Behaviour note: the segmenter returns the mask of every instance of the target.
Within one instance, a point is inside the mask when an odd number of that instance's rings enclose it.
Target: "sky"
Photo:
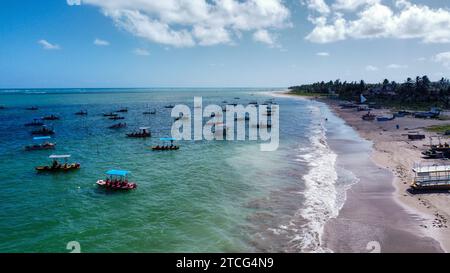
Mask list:
[[[433,81],[450,75],[450,1],[443,0],[165,0],[2,0],[0,11],[0,88],[179,87],[285,87],[293,85],[330,80],[378,82],[386,78],[400,82],[418,75],[428,75]]]

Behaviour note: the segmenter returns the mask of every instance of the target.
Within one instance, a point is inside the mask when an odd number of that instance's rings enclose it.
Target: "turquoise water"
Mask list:
[[[0,191],[0,252],[68,252],[65,247],[69,241],[79,241],[82,252],[216,252],[291,251],[310,250],[317,247],[320,227],[337,205],[335,188],[336,182],[333,153],[326,145],[326,127],[322,122],[325,116],[333,118],[323,105],[303,100],[276,98],[280,106],[280,148],[274,152],[261,152],[256,141],[180,141],[181,150],[173,152],[153,152],[147,147],[159,143],[158,138],[170,136],[172,121],[167,104],[181,104],[193,105],[193,96],[202,96],[204,105],[212,103],[222,105],[223,100],[245,104],[255,100],[262,102],[270,98],[265,89],[40,89],[36,90],[0,90],[0,104],[7,107],[0,111],[0,177],[2,184]],[[24,152],[23,147],[31,142],[30,128],[22,126],[34,118],[56,113],[62,120],[46,123],[55,129],[56,151]],[[96,188],[95,182],[104,177],[104,172],[114,168],[131,170],[130,179],[138,184],[138,189],[128,193],[106,192]],[[50,163],[48,157],[52,153],[72,155],[71,161],[82,163],[79,171],[63,174],[36,174],[34,166]],[[116,122],[103,118],[102,113],[116,110],[128,106],[129,112],[124,114],[128,128],[117,130],[105,129]],[[150,126],[153,137],[146,140],[125,138],[125,134],[141,126]],[[313,201],[318,187],[327,187],[320,199],[326,203]],[[84,118],[73,114],[81,109],[88,109],[89,115]],[[141,112],[156,108],[158,114],[145,116]],[[39,111],[28,111],[24,109],[32,105],[40,106]],[[328,183],[315,183],[325,179]]]

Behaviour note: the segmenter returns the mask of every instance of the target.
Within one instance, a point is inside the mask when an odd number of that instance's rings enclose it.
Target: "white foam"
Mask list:
[[[328,252],[331,250],[321,247],[321,236],[323,232],[324,226],[329,219],[337,216],[339,212],[339,207],[337,197],[336,182],[338,177],[336,167],[337,156],[328,146],[326,140],[326,128],[321,124],[311,124],[310,130],[312,134],[310,138],[311,152],[302,156],[307,159],[310,170],[303,178],[306,184],[304,208],[299,211],[300,215],[308,222],[301,227],[301,234],[292,240],[298,242],[300,250],[311,252]],[[311,113],[313,116],[313,120],[321,120],[321,116],[320,108],[316,106],[310,106]]]

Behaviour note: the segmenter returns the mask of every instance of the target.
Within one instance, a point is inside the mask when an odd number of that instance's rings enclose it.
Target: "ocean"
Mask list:
[[[357,137],[347,133],[340,133],[348,127],[321,102],[270,95],[278,89],[254,88],[153,88],[149,89],[0,89],[0,105],[7,107],[0,110],[0,181],[0,252],[69,252],[66,245],[74,240],[80,244],[82,252],[323,252],[331,251],[321,246],[321,234],[326,221],[337,215],[345,200],[345,190],[357,180],[352,173],[337,166],[338,154],[327,145],[331,138]],[[154,152],[149,147],[160,143],[159,138],[169,136],[173,120],[170,116],[171,109],[164,108],[169,104],[193,105],[194,96],[202,96],[204,105],[231,103],[247,104],[252,101],[263,102],[274,97],[280,108],[280,146],[275,152],[262,152],[257,141],[179,141],[180,151]],[[25,127],[25,123],[49,114],[59,115],[61,120],[46,122],[56,131],[53,140],[57,145],[54,151],[24,151],[24,146],[32,143],[31,128]],[[95,183],[108,169],[125,169],[131,171],[130,179],[138,184],[138,189],[128,192],[109,192],[99,189]],[[70,161],[81,163],[81,169],[72,173],[37,174],[33,167],[50,163],[50,154],[71,154]],[[142,126],[150,127],[152,139],[129,139],[124,135]],[[126,106],[130,112],[121,114],[126,119],[114,122],[103,117],[103,113],[114,111]],[[112,130],[106,127],[118,122],[127,122],[127,128]],[[89,111],[87,117],[73,114],[81,109]],[[142,115],[147,110],[156,110],[156,115]],[[35,105],[40,108],[36,112],[24,109]]]

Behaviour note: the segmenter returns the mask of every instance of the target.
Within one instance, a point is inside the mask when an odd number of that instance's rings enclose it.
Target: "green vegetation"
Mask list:
[[[428,131],[440,133],[445,133],[446,131],[450,131],[450,124],[446,124],[444,125],[434,125],[426,128]]]
[[[363,81],[357,82],[341,82],[340,80],[325,82],[318,82],[316,83],[290,87],[291,93],[296,94],[300,93],[303,94],[311,93],[315,96],[319,95],[326,96],[333,96],[340,99],[358,101],[361,93],[367,98],[369,102],[383,105],[383,106],[402,109],[407,108],[413,110],[427,110],[431,107],[438,107],[448,109],[450,108],[450,81],[444,78],[436,82],[431,82],[427,76],[419,77],[419,76],[414,79],[408,78],[404,83],[399,83],[385,79],[382,83],[368,84]]]

